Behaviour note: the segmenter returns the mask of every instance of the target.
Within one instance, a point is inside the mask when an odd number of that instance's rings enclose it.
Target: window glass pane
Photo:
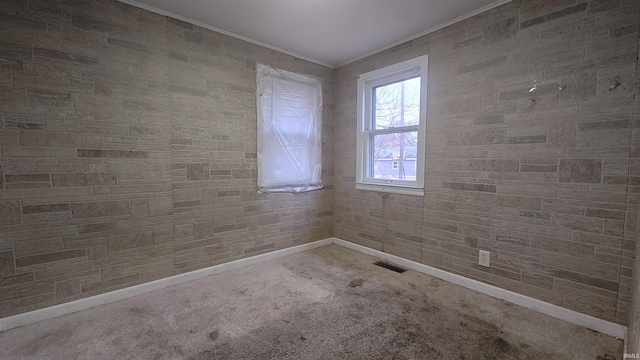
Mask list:
[[[371,159],[370,167],[373,178],[382,179],[416,181],[416,176],[417,146],[418,132],[402,132],[400,133],[384,134],[372,135],[373,153]]]
[[[419,76],[413,78],[373,88],[373,129],[384,129],[398,127],[418,125],[420,112],[420,91],[421,81]]]

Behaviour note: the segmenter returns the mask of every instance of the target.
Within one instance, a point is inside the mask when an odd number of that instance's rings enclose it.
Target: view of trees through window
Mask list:
[[[420,121],[420,94],[421,80],[419,76],[410,79],[379,86],[373,88],[373,108],[371,140],[373,145],[372,164],[370,164],[373,177],[379,179],[416,180],[416,170],[418,133],[417,128]]]

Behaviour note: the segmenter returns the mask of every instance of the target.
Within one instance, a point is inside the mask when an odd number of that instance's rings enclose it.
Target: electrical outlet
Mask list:
[[[479,265],[487,267],[490,267],[490,252],[488,251],[480,250],[479,253]]]

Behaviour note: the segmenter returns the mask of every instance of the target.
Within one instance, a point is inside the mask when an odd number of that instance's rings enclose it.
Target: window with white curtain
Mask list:
[[[427,69],[427,55],[419,57],[359,75],[357,79],[357,120],[358,118],[356,185],[356,189],[424,196],[425,145],[426,141]]]
[[[303,192],[322,188],[321,138],[322,100],[321,81],[316,78],[270,67],[262,64],[257,64],[257,110],[258,132],[258,184],[260,192]]]

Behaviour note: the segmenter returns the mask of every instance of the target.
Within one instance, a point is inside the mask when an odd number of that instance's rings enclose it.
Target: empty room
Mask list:
[[[277,0],[0,0],[0,359],[576,359],[609,360],[640,359],[640,0]]]

